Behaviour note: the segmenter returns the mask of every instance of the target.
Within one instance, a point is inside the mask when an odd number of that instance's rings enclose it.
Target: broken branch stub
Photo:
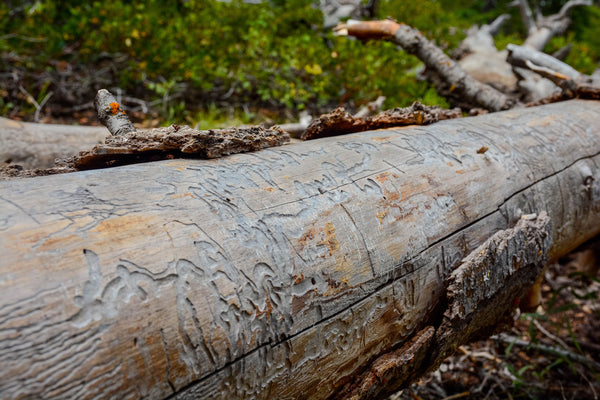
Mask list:
[[[94,100],[94,105],[97,111],[99,121],[105,126],[113,136],[123,136],[136,130],[119,103],[118,103],[113,95],[106,89],[99,89]]]

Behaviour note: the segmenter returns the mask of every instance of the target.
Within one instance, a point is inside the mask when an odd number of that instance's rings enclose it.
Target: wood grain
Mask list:
[[[600,232],[600,101],[574,101],[447,121],[428,126],[375,131],[323,139],[212,160],[173,160],[0,183],[0,398],[282,398],[328,398],[379,355],[400,346],[423,328],[445,294],[447,279],[463,258],[499,230],[513,227],[522,214],[547,212],[552,223],[550,256],[557,257]]]

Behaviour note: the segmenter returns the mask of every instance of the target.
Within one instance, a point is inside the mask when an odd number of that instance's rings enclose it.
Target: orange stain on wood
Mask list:
[[[389,180],[389,172],[384,172],[379,174],[374,178],[379,182],[382,183]]]
[[[317,244],[324,245],[328,248],[330,257],[334,252],[339,250],[340,246],[338,241],[335,235],[335,228],[331,222],[327,222],[323,231],[325,237]]]
[[[169,198],[173,199],[185,197],[189,197],[194,198],[194,196],[192,193],[188,192],[184,193],[181,193],[170,195]]]
[[[387,141],[392,137],[388,136],[384,136],[386,137],[374,137],[370,139],[374,141],[377,142],[383,142]]]
[[[383,224],[383,220],[388,213],[388,211],[378,211],[376,215],[379,220],[379,221],[381,225]]]

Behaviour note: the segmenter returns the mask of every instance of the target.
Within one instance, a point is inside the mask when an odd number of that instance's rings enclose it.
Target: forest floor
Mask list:
[[[535,312],[521,314],[511,331],[494,336],[490,339],[461,346],[455,354],[444,361],[438,370],[430,373],[408,388],[392,396],[387,400],[470,399],[486,400],[505,399],[598,399],[600,395],[600,237],[597,237],[550,266],[544,275],[542,303]]]

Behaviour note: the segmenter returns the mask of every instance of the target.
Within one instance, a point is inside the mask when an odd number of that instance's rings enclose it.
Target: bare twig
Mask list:
[[[53,93],[52,91],[48,92],[40,104],[36,101],[34,97],[30,94],[20,85],[18,87],[21,92],[22,93],[26,96],[28,100],[36,109],[35,113],[34,114],[34,120],[35,122],[39,122],[39,115],[43,107],[46,103],[51,97],[52,97]]]
[[[495,36],[503,25],[506,22],[510,19],[510,15],[508,14],[503,14],[498,17],[490,24],[484,27],[481,29],[485,28],[490,35]]]
[[[533,322],[537,329],[541,332],[547,337],[557,343],[566,350],[568,350],[569,346],[560,338],[555,335],[554,335],[547,330],[535,319],[534,318]]]
[[[502,333],[493,337],[495,339],[507,344],[511,344],[523,347],[528,347],[543,352],[570,359],[572,361],[578,362],[584,365],[593,366],[596,370],[600,370],[600,363],[597,362],[586,357],[575,353],[550,346],[538,344],[520,339],[514,336]]]
[[[34,115],[34,120],[35,122],[39,122],[39,115],[47,101],[52,97],[53,93],[51,90],[50,93],[49,91],[41,102],[40,101],[39,107],[37,107],[35,112]]]
[[[590,6],[593,4],[591,0],[571,0],[564,4],[561,8],[561,9],[557,15],[556,13],[556,18],[566,18],[574,7],[585,6]]]
[[[568,56],[574,44],[570,43],[569,44],[561,48],[552,54],[553,57],[557,59],[562,61],[563,60]]]
[[[531,9],[528,4],[527,0],[516,0],[507,5],[510,7],[518,7],[521,17],[526,29],[528,35],[532,33],[536,28],[536,26]]]

